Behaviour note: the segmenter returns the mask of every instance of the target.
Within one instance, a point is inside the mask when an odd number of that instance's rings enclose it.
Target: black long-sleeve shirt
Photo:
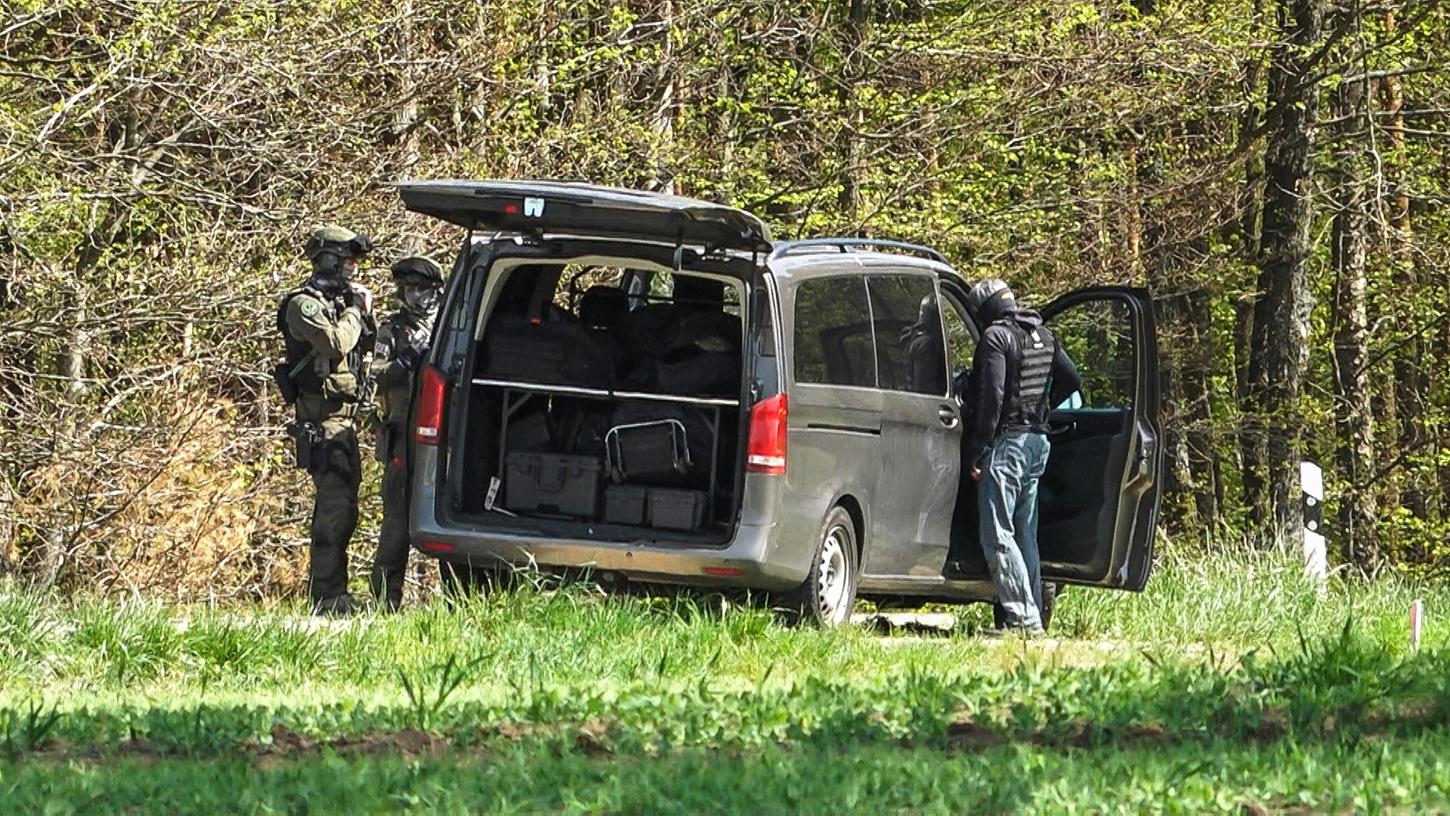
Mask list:
[[[1015,322],[1018,328],[1028,331],[1036,329],[1049,334],[1042,326],[1042,317],[1036,311],[1021,309],[1011,311],[984,331],[974,355],[972,385],[968,398],[974,409],[965,461],[976,467],[1001,432],[1008,431],[1046,432],[1047,411],[1037,411],[1018,405],[1017,378],[1023,354],[1019,339],[1022,334],[1007,321]],[[1081,387],[1079,373],[1060,342],[1053,337],[1055,348],[1049,384],[1049,407],[1057,405]]]

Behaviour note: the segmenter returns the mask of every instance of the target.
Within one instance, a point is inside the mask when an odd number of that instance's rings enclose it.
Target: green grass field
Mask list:
[[[824,631],[782,629],[768,612],[707,596],[664,598],[608,597],[586,584],[524,586],[452,608],[438,602],[399,615],[317,626],[295,609],[183,609],[113,601],[70,601],[0,591],[0,812],[610,811],[615,812],[1222,812],[1450,810],[1450,652],[1439,616],[1450,614],[1450,592],[1395,582],[1334,585],[1322,598],[1279,559],[1234,551],[1191,560],[1169,556],[1142,596],[1074,589],[1061,600],[1053,640],[995,642],[976,636],[986,610],[971,607],[951,635],[887,632],[866,626]],[[1430,623],[1420,653],[1407,653],[1406,612],[1415,597],[1425,598]]]

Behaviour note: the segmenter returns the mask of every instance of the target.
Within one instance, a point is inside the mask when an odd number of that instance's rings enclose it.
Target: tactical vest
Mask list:
[[[432,328],[432,320],[420,320],[407,311],[400,311],[390,316],[378,333],[374,356],[374,366],[391,364],[396,361],[400,350],[409,345],[418,345],[426,347]],[[413,378],[409,377],[388,387],[379,389],[379,417],[384,423],[401,424],[407,421],[410,408]]]
[[[314,296],[325,304],[324,308],[330,308],[330,299],[310,286],[302,286],[285,294],[280,302],[276,319],[278,331],[283,337],[285,349],[285,360],[293,382],[300,391],[317,394],[322,393],[324,379],[333,367],[329,359],[320,364],[311,344],[292,335],[288,327],[286,317],[288,307],[295,297],[304,293]],[[329,371],[323,372],[324,365]]]
[[[1011,319],[1002,321],[1013,333],[1018,348],[1015,383],[1011,380],[1012,368],[1009,363],[1008,393],[1002,417],[1002,427],[1006,429],[1022,429],[1040,432],[1045,430],[1049,409],[1051,374],[1056,348],[1055,338],[1045,327],[1039,326],[1028,328]]]

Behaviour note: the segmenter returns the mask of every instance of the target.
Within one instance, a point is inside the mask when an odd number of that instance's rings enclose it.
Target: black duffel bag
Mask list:
[[[614,388],[619,346],[607,335],[573,323],[543,322],[535,323],[524,317],[505,315],[494,319],[487,333],[485,369],[488,377],[495,379],[598,388]]]

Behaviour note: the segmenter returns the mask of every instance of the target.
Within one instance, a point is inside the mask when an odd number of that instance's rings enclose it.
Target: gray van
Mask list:
[[[970,367],[978,329],[964,304],[968,284],[933,249],[850,237],[774,243],[761,220],[736,208],[674,196],[561,182],[429,181],[396,185],[407,208],[459,225],[467,234],[452,271],[415,402],[410,531],[415,548],[442,561],[461,582],[506,565],[583,569],[625,580],[765,591],[806,617],[831,626],[845,621],[857,596],[911,602],[991,601],[994,592],[978,542],[976,486],[962,460],[964,413],[955,385]],[[1153,310],[1144,289],[1099,287],[1070,292],[1041,310],[1082,371],[1083,389],[1052,413],[1052,456],[1040,489],[1043,580],[1141,591],[1149,575],[1161,484],[1160,403]]]

